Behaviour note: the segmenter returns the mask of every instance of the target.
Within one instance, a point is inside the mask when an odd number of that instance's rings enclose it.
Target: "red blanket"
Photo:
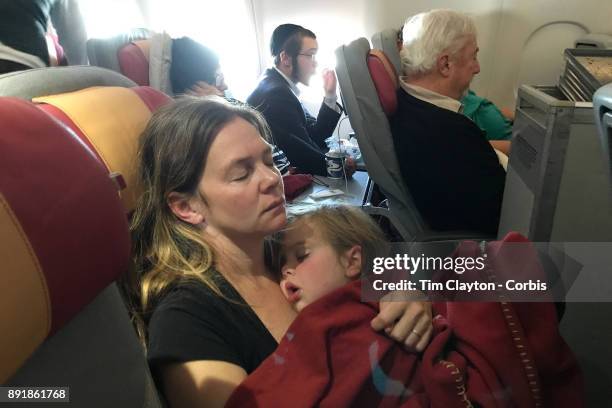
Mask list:
[[[358,406],[371,407],[464,407],[472,404],[484,407],[584,407],[584,387],[576,360],[558,332],[556,312],[552,303],[434,303],[434,335],[429,347],[420,355],[406,352],[392,340],[370,329],[370,321],[378,312],[377,304],[361,302],[360,282],[355,282],[328,295],[304,309],[292,325],[274,353],[236,389],[227,405],[231,407],[315,406],[334,407]]]

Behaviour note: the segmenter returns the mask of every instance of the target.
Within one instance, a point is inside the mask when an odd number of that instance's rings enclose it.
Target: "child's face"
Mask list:
[[[347,267],[342,265],[340,257],[318,230],[316,224],[306,221],[298,221],[289,228],[285,235],[282,244],[282,251],[284,260],[281,270],[282,274],[281,287],[284,295],[297,311],[301,311],[304,307],[328,293],[346,284],[351,280],[347,271]]]

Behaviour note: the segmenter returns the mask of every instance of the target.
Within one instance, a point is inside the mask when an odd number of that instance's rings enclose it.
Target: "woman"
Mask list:
[[[142,136],[140,152],[140,170],[144,191],[133,217],[132,228],[138,296],[144,325],[148,327],[148,358],[160,387],[172,406],[222,406],[236,386],[272,352],[295,317],[295,313],[285,299],[265,256],[265,237],[281,229],[286,223],[285,205],[280,174],[273,164],[271,147],[267,142],[268,130],[261,116],[250,108],[231,104],[219,98],[209,99],[186,98],[162,108],[154,114]],[[391,302],[381,304],[381,313],[371,322],[375,330],[385,329],[390,336],[412,348],[430,332],[431,312],[429,304]]]

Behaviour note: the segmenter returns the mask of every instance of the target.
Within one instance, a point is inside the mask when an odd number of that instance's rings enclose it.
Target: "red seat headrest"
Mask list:
[[[371,50],[367,58],[367,65],[381,104],[384,112],[388,116],[394,114],[397,108],[397,99],[396,92],[399,86],[398,76],[393,66],[382,50]]]
[[[118,60],[120,68],[122,74],[129,78],[141,86],[149,86],[149,62],[143,50],[137,45],[133,43],[129,43],[121,48],[117,53]]]

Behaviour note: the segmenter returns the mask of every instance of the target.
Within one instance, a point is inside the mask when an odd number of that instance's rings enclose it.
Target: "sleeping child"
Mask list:
[[[360,282],[361,270],[385,249],[385,238],[378,226],[359,209],[339,206],[322,208],[294,219],[281,237],[281,288],[286,297],[300,313],[273,354],[238,387],[228,402],[228,407],[283,406],[307,407],[316,406],[390,406],[413,407],[431,406],[460,407],[476,405],[484,407],[515,406],[550,406],[569,407],[584,406],[583,383],[576,361],[558,332],[555,307],[549,303],[452,303],[434,302],[434,312],[438,313],[428,333],[415,326],[412,332],[425,351],[421,354],[408,352],[390,338],[370,329],[370,320],[377,314],[377,304],[362,301]],[[504,242],[526,240],[515,233],[505,238]]]

